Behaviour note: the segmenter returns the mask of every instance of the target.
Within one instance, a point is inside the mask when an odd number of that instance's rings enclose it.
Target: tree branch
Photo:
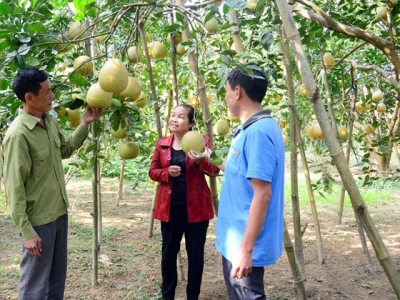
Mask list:
[[[398,55],[392,43],[386,40],[372,34],[360,28],[356,27],[349,26],[335,21],[324,11],[318,6],[311,2],[307,0],[296,0],[296,2],[303,4],[308,6],[316,12],[310,11],[297,6],[293,11],[298,15],[302,17],[320,25],[328,29],[353,37],[363,40],[373,45],[382,51],[385,56],[391,61],[395,69],[400,73],[400,60]]]

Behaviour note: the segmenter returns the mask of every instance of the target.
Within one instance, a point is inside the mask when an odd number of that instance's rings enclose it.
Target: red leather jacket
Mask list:
[[[191,223],[204,221],[212,219],[214,216],[211,193],[205,178],[205,172],[208,174],[219,174],[219,168],[204,159],[197,167],[193,161],[186,157],[186,187],[188,214],[188,222]],[[149,175],[151,179],[160,183],[158,190],[154,215],[154,219],[169,222],[172,183],[173,179],[169,174],[168,169],[170,165],[172,144],[174,136],[173,134],[159,140],[156,145],[149,171]],[[212,150],[209,137],[204,136],[206,146]]]

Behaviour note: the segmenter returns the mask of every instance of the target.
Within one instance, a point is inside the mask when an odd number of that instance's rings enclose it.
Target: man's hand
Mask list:
[[[36,236],[28,240],[25,240],[24,243],[24,247],[27,249],[30,254],[39,257],[41,257],[42,247],[41,239],[37,234]]]
[[[93,108],[89,106],[87,106],[82,123],[83,126],[87,128],[91,122],[98,120],[100,118],[101,114],[105,109],[103,108]]]
[[[248,276],[252,271],[252,253],[248,251],[246,251],[240,247],[238,252],[237,255],[237,259],[234,261],[232,261],[232,268],[231,277],[241,279]]]

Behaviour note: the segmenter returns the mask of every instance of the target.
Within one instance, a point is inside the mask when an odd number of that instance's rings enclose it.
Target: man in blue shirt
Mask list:
[[[224,179],[221,192],[218,214],[216,244],[216,250],[222,254],[224,278],[230,300],[266,299],[263,282],[264,272],[264,267],[274,264],[282,254],[283,244],[284,174],[284,144],[280,127],[270,114],[270,110],[263,110],[261,103],[266,93],[268,82],[266,75],[258,66],[253,66],[245,71],[237,69],[230,72],[226,87],[226,102],[230,114],[239,117],[242,124],[234,134],[228,156],[220,167],[224,172]]]

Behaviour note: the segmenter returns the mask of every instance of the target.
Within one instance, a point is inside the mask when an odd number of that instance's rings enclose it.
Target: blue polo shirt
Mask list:
[[[255,244],[252,256],[254,267],[268,266],[275,263],[282,254],[283,244],[284,198],[284,144],[281,131],[274,118],[262,118],[246,127],[246,123],[235,132],[226,162],[218,212],[216,243],[216,250],[228,260],[232,261],[245,233],[250,208],[254,194],[250,179],[255,178],[266,181],[271,183],[272,195],[263,227]]]

